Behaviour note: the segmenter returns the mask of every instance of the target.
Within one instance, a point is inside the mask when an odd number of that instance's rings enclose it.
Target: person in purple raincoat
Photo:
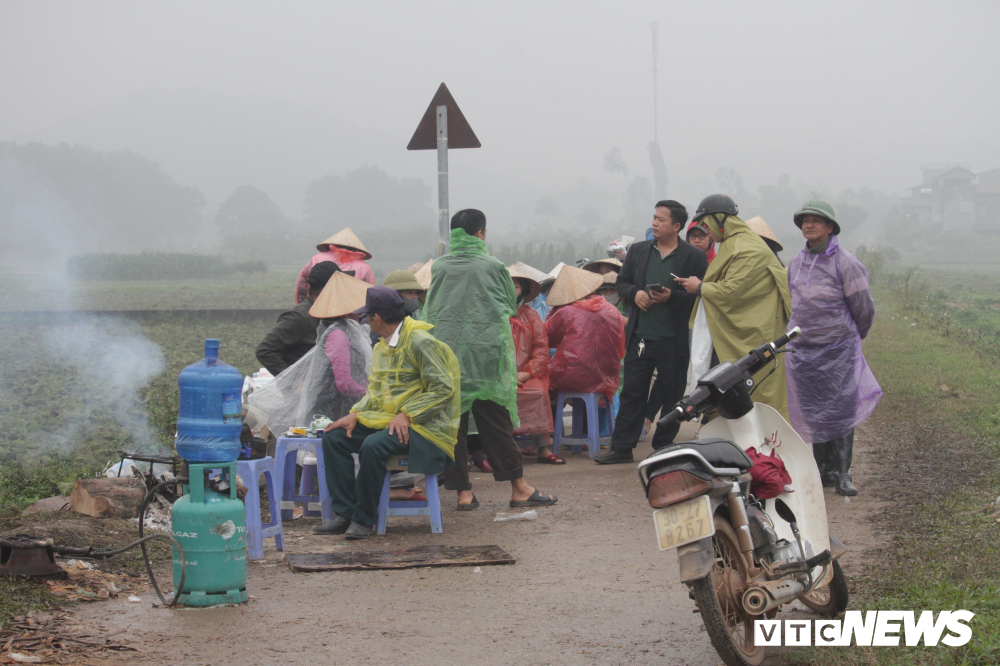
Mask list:
[[[863,356],[862,343],[874,322],[875,312],[866,267],[838,244],[839,226],[831,205],[819,200],[811,200],[793,218],[808,242],[787,268],[792,311],[789,327],[798,326],[803,333],[787,346],[795,352],[786,356],[789,413],[792,425],[805,441],[812,443],[815,457],[825,487],[835,487],[838,494],[852,496],[858,494],[850,473],[855,428],[871,414],[882,396],[882,391]]]

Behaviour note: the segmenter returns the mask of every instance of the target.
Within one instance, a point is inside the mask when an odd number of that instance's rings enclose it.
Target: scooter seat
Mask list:
[[[709,438],[683,442],[677,442],[657,450],[653,452],[653,455],[669,452],[684,448],[689,448],[695,450],[711,465],[721,468],[735,468],[745,471],[753,467],[753,462],[741,448],[731,441],[719,438]]]

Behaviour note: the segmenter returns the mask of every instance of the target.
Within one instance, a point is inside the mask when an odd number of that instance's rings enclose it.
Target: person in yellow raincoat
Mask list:
[[[690,324],[694,331],[692,343],[692,383],[696,381],[714,362],[733,362],[761,344],[776,339],[786,332],[791,313],[791,303],[787,283],[787,272],[767,245],[738,215],[738,207],[730,197],[719,194],[704,198],[694,216],[695,220],[704,223],[718,244],[717,254],[701,281],[696,277],[676,280],[690,293],[698,294]],[[755,377],[757,385],[752,400],[771,406],[789,420],[786,380],[783,355],[777,355],[777,370],[762,382],[775,367],[765,367]]]
[[[334,515],[333,519],[312,529],[319,534],[342,534],[349,539],[363,539],[369,537],[377,519],[377,509],[390,457],[408,451],[410,473],[438,474],[453,466],[461,405],[461,374],[458,360],[449,347],[429,334],[432,325],[405,317],[403,300],[396,290],[386,287],[370,287],[365,296],[365,305],[355,312],[368,314],[370,329],[382,338],[374,348],[366,393],[348,415],[326,427],[322,442]],[[353,453],[359,454],[360,467],[355,479]]]

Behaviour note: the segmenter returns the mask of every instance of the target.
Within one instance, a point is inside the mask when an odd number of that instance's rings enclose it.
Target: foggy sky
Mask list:
[[[721,166],[734,166],[752,190],[783,175],[833,191],[861,185],[900,193],[918,182],[920,161],[966,161],[975,172],[1000,167],[1000,76],[1000,3],[994,2],[596,2],[293,2],[0,2],[0,7],[0,140],[83,143],[105,150],[128,148],[157,160],[176,181],[201,188],[209,202],[206,216],[236,187],[250,183],[266,191],[287,214],[299,216],[304,185],[322,175],[374,163],[394,176],[415,176],[435,185],[435,158],[431,151],[408,152],[404,148],[439,83],[445,81],[483,144],[482,149],[451,151],[452,210],[472,206],[498,212],[503,223],[514,224],[547,192],[572,190],[582,176],[601,189],[622,190],[622,177],[603,171],[603,154],[618,145],[632,172],[651,177],[646,145],[653,137],[650,21],[659,22],[659,135],[670,179],[670,194],[690,207],[717,188],[713,173]]]

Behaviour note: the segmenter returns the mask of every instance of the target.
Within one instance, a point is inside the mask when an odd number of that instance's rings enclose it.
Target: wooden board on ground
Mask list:
[[[472,566],[483,565],[514,564],[516,560],[497,545],[477,546],[452,546],[430,545],[392,551],[368,552],[288,554],[286,558],[293,572],[349,571],[373,569],[397,569],[427,567]]]

